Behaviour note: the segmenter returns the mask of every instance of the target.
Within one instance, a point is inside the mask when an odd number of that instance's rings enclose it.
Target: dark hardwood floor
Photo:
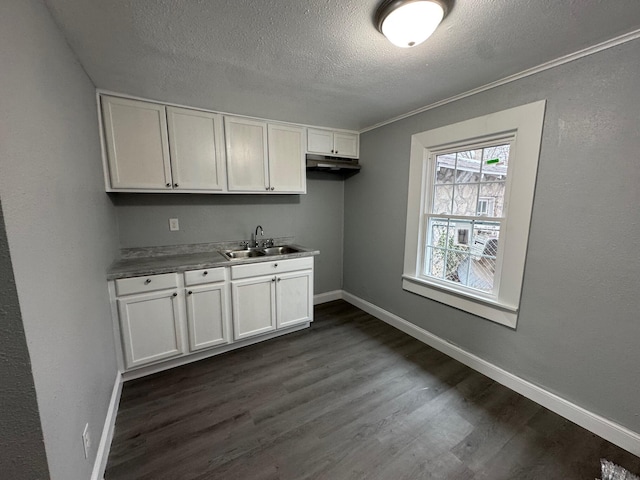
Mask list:
[[[606,458],[636,473],[640,472],[640,459],[611,444],[341,300],[317,307],[312,328],[124,384],[105,480],[181,479],[267,480],[304,479],[348,480],[457,479],[563,479],[590,480],[599,477],[599,458]]]

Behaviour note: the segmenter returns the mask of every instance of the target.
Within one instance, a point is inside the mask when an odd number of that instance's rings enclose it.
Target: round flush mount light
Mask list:
[[[386,36],[390,42],[399,47],[406,48],[417,46],[431,36],[448,11],[446,5],[443,0],[393,0],[384,2],[376,12],[376,21],[378,30]]]

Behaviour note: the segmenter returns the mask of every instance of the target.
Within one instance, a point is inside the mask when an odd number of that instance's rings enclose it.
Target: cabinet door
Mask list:
[[[229,343],[229,334],[227,324],[227,286],[223,282],[188,288],[186,292],[187,318],[189,333],[189,350],[194,351],[218,345]]]
[[[307,129],[307,151],[310,153],[314,153],[331,155],[334,151],[334,145],[333,132],[325,130],[321,130]]]
[[[334,148],[335,154],[344,157],[351,157],[358,158],[358,144],[359,142],[358,135],[345,133],[334,133]]]
[[[277,193],[306,193],[306,168],[304,154],[304,144],[305,130],[301,128],[280,125],[268,124],[268,133],[269,179],[270,191]]]
[[[225,117],[225,137],[227,161],[228,189],[232,191],[255,192],[264,192],[268,190],[267,149],[267,123],[232,117]]]
[[[171,176],[165,107],[157,104],[114,97],[102,96],[102,115],[109,169],[111,189],[171,189]]]
[[[233,321],[234,327],[234,339],[241,339],[275,330],[276,326],[275,291],[275,276],[251,278],[232,282]]]
[[[226,186],[225,165],[222,142],[222,115],[172,107],[167,107],[167,114],[173,183],[173,188],[177,190],[223,191]]]
[[[118,299],[118,305],[126,367],[129,368],[147,364],[182,354],[183,350],[180,324],[182,319],[175,290],[126,296]]]
[[[277,321],[277,327],[282,328],[301,323],[312,321],[313,317],[313,275],[312,270],[305,270],[277,276],[276,289]]]

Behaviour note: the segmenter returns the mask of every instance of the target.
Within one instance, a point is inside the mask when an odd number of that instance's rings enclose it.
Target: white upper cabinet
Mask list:
[[[222,122],[222,116],[218,114],[174,107],[167,107],[167,118],[171,159],[171,169],[174,189],[179,190],[202,191],[222,191],[226,189],[226,168],[224,154]]]
[[[281,125],[235,117],[225,117],[225,138],[227,153],[228,191],[263,193],[306,193],[306,171],[304,155],[304,144],[305,132],[303,127]]]
[[[102,95],[102,115],[108,162],[110,189],[161,190],[170,189],[172,185],[165,109],[163,105]]]
[[[305,128],[272,124],[268,124],[269,188],[273,193],[306,193],[306,181],[305,150],[304,146],[305,140]]]
[[[268,191],[267,142],[267,123],[263,122],[234,117],[224,117],[227,161],[228,185],[229,191],[248,192],[263,192]]]
[[[310,153],[354,158],[358,158],[359,154],[359,136],[356,134],[326,130],[312,129],[307,129],[307,152]]]

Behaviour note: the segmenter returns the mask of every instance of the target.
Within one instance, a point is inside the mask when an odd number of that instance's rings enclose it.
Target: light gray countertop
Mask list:
[[[290,243],[285,243],[300,250],[299,252],[282,255],[275,255],[228,260],[218,250],[237,248],[237,242],[226,242],[213,244],[184,245],[172,247],[153,247],[141,249],[130,249],[122,250],[121,254],[122,258],[114,262],[107,271],[107,280],[112,280],[131,277],[179,272],[209,268],[231,266],[235,265],[304,257],[319,255],[320,251]],[[277,246],[286,242],[278,242]]]

